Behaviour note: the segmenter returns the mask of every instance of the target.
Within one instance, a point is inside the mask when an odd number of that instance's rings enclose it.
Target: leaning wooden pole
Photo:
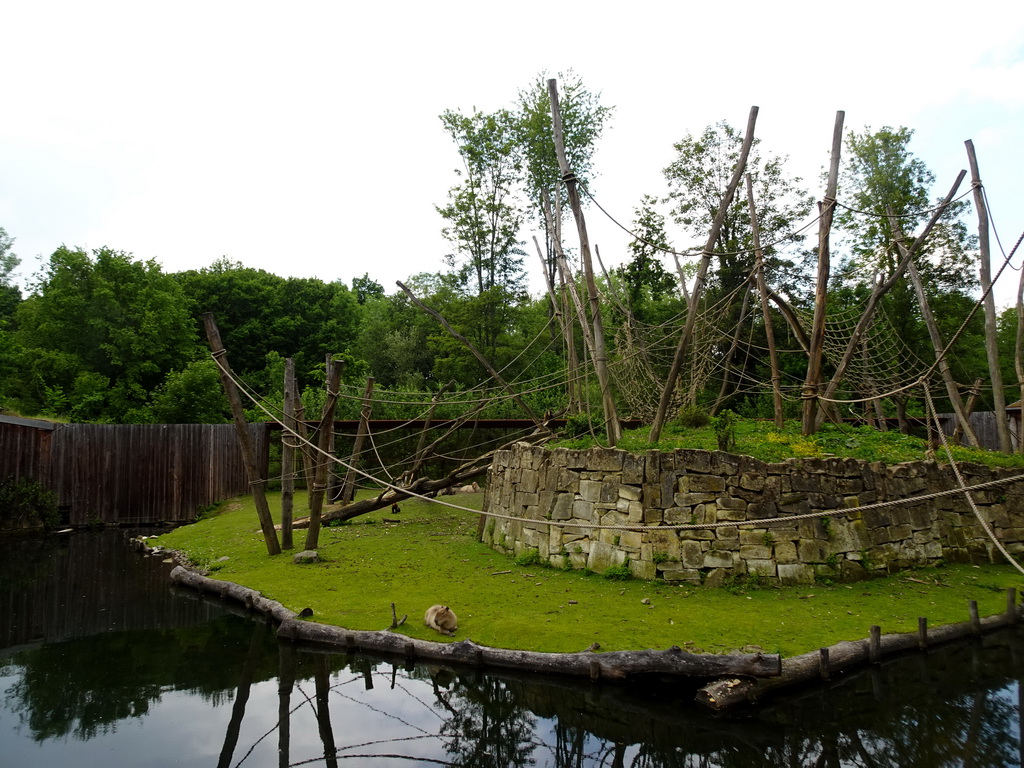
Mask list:
[[[867,329],[874,320],[875,313],[883,296],[889,291],[904,274],[911,259],[921,248],[934,226],[953,200],[966,172],[960,171],[945,199],[934,211],[931,217],[921,232],[903,253],[902,259],[891,274],[875,286],[868,300],[862,315],[850,337],[843,355],[839,362],[821,397],[826,402],[832,399],[840,384]],[[824,408],[815,413],[814,432],[820,427],[824,420]],[[901,430],[905,428],[902,412],[897,412],[901,419]]]
[[[372,398],[374,387],[374,381],[373,377],[368,377],[366,382],[360,415],[360,419],[351,455],[349,461],[349,466],[343,482],[340,503],[346,504],[354,500],[356,480],[356,470],[359,465],[364,443],[369,431],[369,423],[372,413]]]
[[[222,384],[229,402],[238,441],[261,527],[269,555],[280,554],[282,550],[276,532],[264,489],[265,480],[258,469],[252,437],[246,421],[240,398],[213,314],[207,311],[202,315],[207,336],[214,360],[217,364]]]
[[[830,271],[830,233],[835,208],[845,112],[839,110],[836,116],[831,151],[830,167],[824,200],[819,206],[819,222],[818,265],[815,294],[814,312],[808,350],[808,363],[803,390],[802,435],[809,435],[817,431],[819,403],[817,397],[822,380],[822,365],[824,345],[828,282]]]
[[[750,211],[753,243],[756,259],[756,280],[759,293],[769,357],[773,398],[774,423],[777,430],[781,430],[784,425],[781,389],[781,377],[768,296],[766,281],[764,275],[764,259],[760,241],[758,223],[751,176],[747,173],[745,177],[748,203]]]
[[[704,248],[689,303],[686,321],[667,377],[662,391],[658,407],[648,440],[653,443],[659,441],[661,431],[667,418],[668,408],[673,396],[677,380],[691,343],[696,322],[697,309],[702,296],[711,259],[729,207],[744,173],[748,156],[753,143],[754,130],[759,107],[753,106],[750,111],[743,142],[738,160],[729,184],[724,194]]]
[[[908,262],[907,271],[916,292],[923,319],[927,327],[942,378],[946,389],[947,395],[959,423],[963,425],[963,432],[971,446],[980,447],[978,439],[968,420],[959,391],[944,351],[944,344],[928,300],[924,285],[913,259]],[[904,237],[897,219],[889,210],[897,245],[901,253],[905,253]]]
[[[601,392],[607,437],[610,447],[615,446],[621,436],[621,428],[612,392],[600,305],[593,269],[588,234],[577,187],[577,180],[568,164],[565,151],[556,79],[548,79],[548,88],[551,105],[553,137],[559,167],[576,223],[580,242],[580,254],[588,289],[589,303],[593,333],[593,360]]]
[[[997,322],[994,296],[992,290],[989,232],[990,228],[986,204],[973,142],[969,139],[965,143],[967,151],[972,180],[973,195],[979,223],[979,259],[980,287],[983,293],[986,350],[992,390],[993,406],[995,412],[997,432],[1001,453],[1013,453],[1012,442],[1007,422],[1006,404],[998,353]]]
[[[308,528],[304,549],[309,550],[317,550],[323,503],[327,485],[326,481],[331,460],[331,449],[333,442],[334,413],[338,396],[343,365],[342,361],[334,361],[329,353],[326,359],[326,398],[323,408],[317,439],[317,451],[315,455],[315,466],[313,486],[309,491],[310,511]]]
[[[296,383],[294,359],[290,357],[285,360],[283,399],[283,418],[286,429],[281,431],[281,466],[282,488],[281,543],[283,549],[293,549],[292,529],[294,493],[294,473],[296,442],[295,435],[295,398]]]

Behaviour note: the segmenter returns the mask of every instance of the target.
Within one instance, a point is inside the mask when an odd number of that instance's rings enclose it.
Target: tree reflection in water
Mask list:
[[[76,768],[139,764],[176,766],[439,765],[481,768],[552,766],[559,768],[745,768],[749,766],[812,766],[872,768],[887,766],[969,766],[989,768],[1022,764],[1020,679],[1024,678],[1024,627],[925,654],[912,654],[763,702],[757,710],[714,717],[692,705],[692,691],[664,686],[644,688],[576,684],[550,676],[522,676],[409,665],[371,657],[317,652],[276,641],[271,626],[242,615],[230,615],[219,602],[172,594],[162,580],[146,578],[147,587],[125,586],[126,597],[107,593],[125,578],[103,578],[104,589],[77,586],[71,596],[53,597],[62,584],[85,585],[89,580],[68,570],[65,554],[59,551],[35,571],[46,585],[37,589],[24,577],[7,590],[0,557],[0,604],[17,609],[0,615],[0,637],[14,638],[0,653],[0,754],[21,767],[74,761]],[[75,637],[64,607],[74,599],[74,611],[120,612],[116,621],[94,622],[87,637]],[[90,574],[104,547],[90,543]],[[136,749],[140,742],[152,748],[141,763]]]

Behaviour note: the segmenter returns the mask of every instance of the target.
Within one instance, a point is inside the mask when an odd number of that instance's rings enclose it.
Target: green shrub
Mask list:
[[[35,480],[25,478],[16,480],[10,476],[0,481],[0,527],[11,527],[15,528],[30,527],[40,522],[47,530],[55,529],[61,522],[55,493],[47,489]]]
[[[536,565],[541,563],[541,556],[539,550],[535,549],[526,549],[517,556],[514,560],[515,564],[521,566],[529,566]]]
[[[604,571],[603,575],[605,579],[612,580],[628,580],[633,578],[633,574],[629,567],[629,560],[620,565],[610,567]]]
[[[719,415],[712,420],[712,425],[716,438],[719,451],[726,452],[734,452],[736,449],[736,440],[737,417],[731,410],[725,409]]]
[[[682,407],[673,422],[682,427],[690,429],[700,429],[706,427],[712,419],[706,411],[696,406],[691,405]]]

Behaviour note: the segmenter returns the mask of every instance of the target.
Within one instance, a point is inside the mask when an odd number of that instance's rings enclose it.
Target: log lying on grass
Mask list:
[[[587,651],[576,653],[546,653],[495,648],[479,645],[468,640],[452,643],[423,641],[384,631],[360,631],[296,620],[282,622],[278,632],[279,638],[337,648],[344,651],[366,650],[401,655],[411,659],[448,662],[502,669],[514,669],[610,681],[621,681],[637,675],[702,678],[736,675],[760,677],[780,674],[782,661],[778,655],[756,654],[734,655],[690,654],[675,646],[664,651],[651,650],[598,653]]]
[[[170,572],[172,582],[195,589],[201,592],[208,592],[240,602],[247,608],[272,618],[279,623],[293,619],[299,614],[285,607],[281,603],[266,598],[258,591],[230,582],[210,579],[179,565]]]
[[[401,655],[408,659],[449,662],[503,669],[514,669],[619,682],[637,674],[702,679],[726,676],[762,677],[781,674],[780,656],[759,653],[739,655],[691,654],[674,646],[668,650],[622,651],[603,653],[588,651],[577,653],[545,653],[495,648],[478,645],[469,640],[452,643],[423,641],[387,631],[360,631],[300,620],[296,613],[250,589],[230,582],[213,580],[178,565],[169,575],[175,583],[235,600],[280,622],[278,638],[349,651],[363,650]]]

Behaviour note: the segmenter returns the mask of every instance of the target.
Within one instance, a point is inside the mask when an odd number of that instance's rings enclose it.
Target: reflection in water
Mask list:
[[[72,760],[77,768],[116,765],[218,766],[379,765],[622,767],[686,766],[1005,766],[1021,764],[1020,722],[1024,632],[1020,629],[926,654],[913,654],[769,701],[755,711],[719,718],[694,707],[691,689],[582,685],[547,676],[489,675],[434,666],[409,666],[388,659],[316,652],[275,641],[272,627],[189,593],[175,593],[167,586],[166,565],[130,552],[117,532],[0,544],[0,749],[5,765],[49,766]]]

